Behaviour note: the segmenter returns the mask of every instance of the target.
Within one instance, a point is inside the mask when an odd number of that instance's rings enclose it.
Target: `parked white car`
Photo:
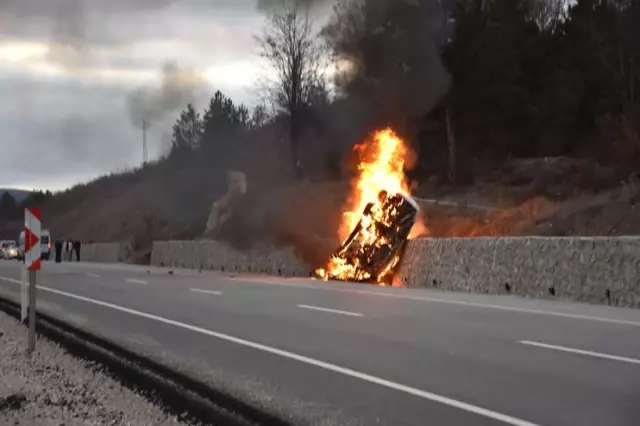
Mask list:
[[[4,241],[0,241],[0,259],[5,259],[9,260],[18,258],[18,248],[16,242],[12,240],[6,240]]]

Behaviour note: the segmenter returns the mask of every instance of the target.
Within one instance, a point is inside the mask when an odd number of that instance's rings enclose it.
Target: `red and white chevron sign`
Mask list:
[[[26,268],[29,270],[41,270],[41,246],[40,242],[41,230],[41,212],[40,208],[25,208],[25,238],[24,255]]]

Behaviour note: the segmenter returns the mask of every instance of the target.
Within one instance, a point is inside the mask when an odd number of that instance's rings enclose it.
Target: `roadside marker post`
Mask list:
[[[39,208],[25,208],[25,240],[24,249],[25,267],[28,271],[29,281],[29,340],[28,350],[31,354],[35,349],[35,332],[36,298],[36,289],[38,272],[41,268],[41,246],[40,242],[41,234],[41,212]]]
[[[20,264],[21,280],[20,278],[21,284],[21,321],[24,325],[26,323],[28,312],[27,307],[28,309],[28,283],[27,272],[26,268],[23,263],[21,266]]]

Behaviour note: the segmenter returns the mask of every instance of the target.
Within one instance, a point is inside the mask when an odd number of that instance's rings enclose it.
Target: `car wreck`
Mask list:
[[[370,202],[366,205],[356,226],[348,237],[331,257],[326,267],[316,270],[315,274],[317,278],[328,280],[340,280],[379,284],[389,284],[402,255],[412,228],[418,219],[419,206],[410,196],[399,193],[390,194],[383,190],[378,193],[377,200]]]

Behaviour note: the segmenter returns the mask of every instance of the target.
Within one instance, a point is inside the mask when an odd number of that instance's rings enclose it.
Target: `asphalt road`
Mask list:
[[[170,365],[297,424],[330,425],[608,425],[640,425],[640,311],[499,296],[456,294],[425,290],[393,289],[343,283],[326,283],[310,280],[252,276],[232,276],[219,273],[178,270],[132,266],[45,262],[41,275],[38,308]],[[18,300],[20,272],[18,262],[0,262],[0,293]]]

